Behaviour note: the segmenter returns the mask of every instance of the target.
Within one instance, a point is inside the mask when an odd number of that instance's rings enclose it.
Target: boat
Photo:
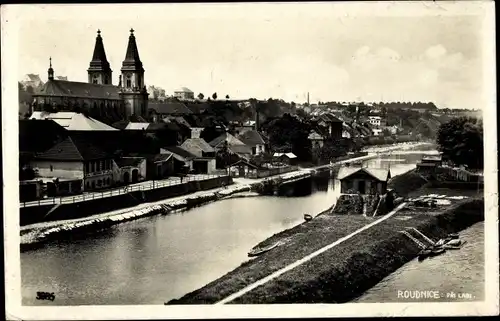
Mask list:
[[[442,254],[446,251],[445,249],[441,247],[441,248],[432,249],[430,254],[429,256],[433,257]]]
[[[271,250],[276,247],[280,244],[280,242],[276,242],[276,243],[270,245],[262,248],[258,247],[251,250],[248,254],[249,257],[252,257],[260,255]]]
[[[314,218],[309,214],[304,214],[304,220],[309,221],[310,221]]]
[[[423,249],[423,250],[419,252],[418,256],[418,260],[421,261],[425,260],[426,258],[430,256],[432,251],[429,249]]]
[[[459,249],[466,243],[466,241],[462,241],[460,245],[457,245],[445,244],[444,247],[446,249],[454,250]]]
[[[459,239],[453,239],[446,242],[446,245],[455,246],[460,246],[462,243],[463,242]]]

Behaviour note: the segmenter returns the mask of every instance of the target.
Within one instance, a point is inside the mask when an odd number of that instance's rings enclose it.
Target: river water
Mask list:
[[[102,232],[78,239],[59,241],[35,250],[21,253],[22,305],[104,305],[160,304],[183,295],[200,287],[232,270],[248,259],[247,252],[258,243],[272,235],[302,222],[304,213],[316,214],[330,207],[337,197],[333,182],[328,176],[297,182],[293,194],[286,197],[264,196],[226,199],[186,211],[162,216],[149,217],[121,224]],[[422,155],[415,153],[380,157],[364,162],[371,167],[390,167],[393,176],[413,168]],[[52,292],[57,296],[54,301],[36,300],[37,291]]]
[[[459,250],[448,251],[439,256],[420,262],[416,259],[409,262],[380,282],[355,301],[364,303],[377,302],[414,302],[423,301],[432,302],[483,301],[485,292],[484,247],[484,222],[480,222],[461,232],[461,239],[468,242]],[[430,298],[416,298],[417,292],[430,291],[439,293],[438,298],[434,295]]]

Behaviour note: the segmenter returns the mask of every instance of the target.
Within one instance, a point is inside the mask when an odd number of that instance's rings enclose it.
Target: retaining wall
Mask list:
[[[105,198],[66,204],[61,204],[53,211],[47,215],[47,213],[56,205],[46,205],[20,208],[20,225],[22,226],[39,222],[63,220],[80,218],[124,208],[133,207],[142,203],[148,202],[152,202],[173,197],[180,196],[200,191],[208,190],[233,183],[231,177],[225,176],[199,181],[190,181],[183,184],[173,185],[151,190],[139,191],[134,191],[127,194],[118,195]]]

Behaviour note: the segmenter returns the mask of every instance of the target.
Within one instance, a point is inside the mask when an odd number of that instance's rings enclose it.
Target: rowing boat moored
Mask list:
[[[276,242],[276,243],[270,245],[262,248],[258,247],[251,250],[248,254],[249,257],[252,257],[260,255],[273,249],[279,245],[280,245],[280,242]]]

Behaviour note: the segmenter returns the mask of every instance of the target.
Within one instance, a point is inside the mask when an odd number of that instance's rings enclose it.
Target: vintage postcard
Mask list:
[[[399,1],[391,2],[91,4],[83,5],[2,5],[2,102],[6,311],[7,320],[299,317],[428,316],[495,315],[499,312],[497,152],[494,3],[490,1]]]

